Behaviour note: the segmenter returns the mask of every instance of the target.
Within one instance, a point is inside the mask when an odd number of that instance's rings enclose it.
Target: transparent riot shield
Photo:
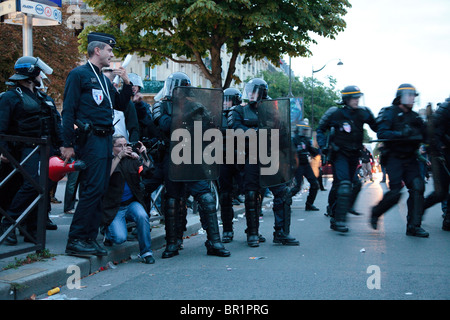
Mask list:
[[[290,101],[287,97],[286,99],[267,100],[263,100],[258,107],[258,156],[260,167],[260,185],[262,188],[283,184],[290,181],[293,177],[293,159],[291,135],[290,110]]]
[[[223,159],[223,143],[221,130],[219,130],[222,117],[223,99],[223,91],[219,89],[211,89],[191,87],[175,87],[173,91],[173,105],[171,129],[169,177],[172,181],[185,181],[216,180],[219,176],[219,166]]]

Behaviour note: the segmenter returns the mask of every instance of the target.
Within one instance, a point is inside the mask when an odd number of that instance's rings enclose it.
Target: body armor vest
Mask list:
[[[256,108],[253,108],[249,105],[247,105],[243,107],[243,124],[248,127],[251,128],[257,128],[258,126],[258,116]]]
[[[338,125],[333,138],[333,143],[337,146],[342,150],[354,153],[360,150],[362,145],[364,134],[363,128],[366,118],[366,110],[362,108],[355,109],[351,109],[348,107],[338,109],[333,115],[334,122]]]
[[[37,137],[41,135],[41,103],[27,94],[20,93],[23,101],[21,108],[23,112],[18,112],[17,125],[17,134],[21,136]]]
[[[392,119],[388,119],[392,121],[392,131],[397,131],[401,132],[407,125],[413,130],[409,137],[415,137],[417,138],[422,137],[422,124],[420,120],[419,115],[413,111],[408,112],[392,112],[391,115]],[[421,143],[420,140],[409,140],[405,137],[403,140],[397,141],[391,141],[385,142],[386,149],[387,149],[394,154],[400,155],[403,157],[408,157],[416,153]]]

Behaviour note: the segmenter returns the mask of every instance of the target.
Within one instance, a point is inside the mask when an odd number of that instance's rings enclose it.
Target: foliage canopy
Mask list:
[[[86,28],[81,35],[82,39],[80,49],[85,50],[87,33],[93,30],[107,32],[115,35],[118,41],[118,54],[122,56],[135,52],[141,56],[149,56],[150,65],[161,65],[167,58],[175,62],[198,65],[207,79],[217,88],[227,88],[233,79],[238,82],[243,80],[234,76],[238,55],[243,55],[243,63],[248,62],[250,58],[261,59],[266,58],[277,66],[281,56],[287,54],[294,57],[311,55],[309,45],[317,42],[310,36],[314,34],[324,37],[334,39],[337,34],[343,31],[346,25],[343,17],[351,6],[348,0],[171,0],[84,0],[108,21],[100,26]],[[222,79],[222,70],[221,49],[224,45],[231,58],[225,79]],[[205,57],[211,57],[211,66],[205,63]]]

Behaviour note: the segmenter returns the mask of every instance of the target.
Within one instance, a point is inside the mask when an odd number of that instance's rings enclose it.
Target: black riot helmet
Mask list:
[[[414,103],[414,99],[408,99],[408,97],[414,97],[414,98],[419,95],[418,94],[415,87],[412,85],[408,83],[404,83],[399,86],[396,92],[396,96],[392,103],[392,104],[397,105],[401,104],[406,105],[411,105]]]
[[[340,104],[345,104],[346,101],[350,99],[359,98],[363,95],[363,94],[359,88],[360,87],[358,87],[354,85],[349,85],[351,86],[347,86],[341,91],[342,103]]]
[[[268,85],[266,81],[260,78],[255,78],[251,80],[245,85],[243,96],[242,99],[249,102],[250,103],[258,102],[264,99],[268,99]]]
[[[227,110],[233,106],[240,105],[242,102],[242,96],[241,92],[237,89],[233,88],[228,88],[224,90],[223,95],[223,110]]]
[[[46,63],[39,58],[34,57],[30,56],[23,56],[16,61],[14,68],[15,74],[8,79],[14,81],[24,80],[28,79],[33,80],[39,75],[41,71],[45,74],[51,74],[53,71],[53,69],[49,67]]]
[[[187,74],[186,74],[182,72],[176,72],[169,75],[164,84],[162,97],[166,99],[170,99],[172,96],[173,91],[174,87],[181,86],[191,86],[191,82],[190,79]]]
[[[296,133],[300,136],[305,136],[303,137],[311,138],[312,136],[312,129],[309,125],[309,121],[300,121],[296,126],[294,133]],[[306,118],[305,120],[307,120]]]

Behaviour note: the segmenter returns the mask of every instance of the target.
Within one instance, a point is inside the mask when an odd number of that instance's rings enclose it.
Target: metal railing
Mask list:
[[[33,150],[20,162],[7,150],[0,145],[0,154],[7,158],[13,169],[4,179],[0,178],[0,195],[5,193],[3,187],[17,174],[21,174],[24,179],[31,183],[37,194],[35,198],[20,215],[17,219],[12,218],[7,212],[7,208],[0,208],[0,218],[8,221],[11,225],[5,229],[0,227],[0,244],[2,244],[10,232],[14,232],[17,227],[32,243],[28,244],[22,243],[12,246],[0,245],[0,259],[34,251],[39,252],[45,249],[46,239],[46,224],[48,204],[49,199],[48,194],[48,173],[50,145],[48,137],[36,138],[6,135],[0,135],[0,141],[4,141],[14,143],[22,143],[28,146],[32,146]],[[22,167],[35,153],[39,153],[40,164],[39,167],[39,182],[36,182],[34,178]],[[30,234],[22,224],[29,215],[36,207],[37,205],[37,229],[36,236]]]
[[[162,89],[164,85],[164,81],[148,80],[143,80],[143,83],[144,87],[141,91],[141,93],[152,93],[156,94],[157,93]]]

